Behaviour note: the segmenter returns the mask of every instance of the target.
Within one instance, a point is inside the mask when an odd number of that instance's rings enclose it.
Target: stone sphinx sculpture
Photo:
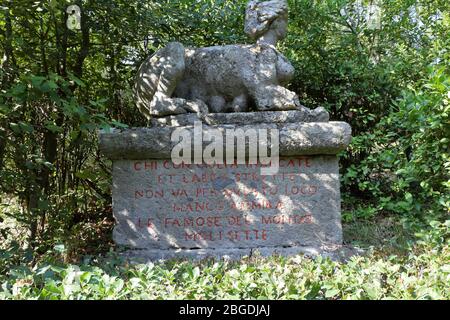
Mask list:
[[[338,154],[350,144],[351,128],[347,123],[330,121],[328,113],[321,107],[311,110],[301,105],[296,94],[284,87],[292,78],[294,69],[287,59],[275,48],[276,42],[286,37],[288,8],[285,0],[258,1],[249,1],[246,11],[245,32],[257,41],[252,45],[231,45],[189,49],[176,42],[170,43],[145,61],[139,69],[135,86],[137,105],[142,113],[151,120],[148,127],[117,129],[99,132],[99,145],[102,153],[113,161],[112,180],[113,214],[117,222],[113,233],[114,241],[125,250],[123,254],[133,262],[185,257],[202,259],[208,257],[237,259],[243,256],[251,256],[256,250],[264,255],[319,254],[339,258],[342,241]],[[261,152],[257,163],[238,163],[238,150],[250,151],[250,146],[258,146],[258,152],[270,145],[259,135],[271,132],[270,150],[274,161],[280,165],[275,173],[267,175],[262,173]],[[187,146],[187,153],[196,157],[212,145],[219,162],[212,163],[174,162],[173,152],[180,136]],[[228,132],[232,132],[231,158],[221,163],[218,150],[228,149]]]
[[[255,0],[249,2],[246,9],[245,32],[257,42],[253,45],[229,45],[190,49],[177,42],[172,42],[145,60],[139,69],[135,85],[135,95],[138,108],[147,118],[181,114],[194,112],[199,113],[210,113],[294,110],[304,108],[300,104],[297,95],[284,87],[293,77],[294,69],[287,59],[275,48],[277,42],[286,37],[287,30],[288,8],[286,0],[277,0],[265,1]]]

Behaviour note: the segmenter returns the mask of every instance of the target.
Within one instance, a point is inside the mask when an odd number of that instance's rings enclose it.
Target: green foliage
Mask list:
[[[374,257],[358,258],[345,265],[322,260],[315,261],[275,258],[256,263],[195,265],[186,263],[123,268],[108,260],[109,267],[71,266],[37,267],[43,257],[64,255],[67,261],[77,252],[85,254],[91,251],[86,242],[108,251],[111,225],[110,163],[102,158],[97,149],[97,129],[146,125],[145,119],[135,110],[131,89],[137,68],[144,59],[170,41],[179,41],[189,46],[204,46],[248,42],[243,32],[243,17],[246,0],[179,0],[149,1],[133,0],[39,1],[4,1],[0,7],[0,219],[0,272],[3,276],[3,297],[76,298],[182,297],[199,298],[217,297],[288,298],[448,298],[448,225],[443,223],[450,210],[450,179],[449,60],[450,9],[448,1],[377,0],[381,9],[379,23],[368,20],[369,1],[343,0],[290,0],[289,35],[279,48],[295,65],[296,75],[290,86],[306,107],[324,106],[333,119],[351,123],[354,138],[349,149],[341,154],[344,221],[359,226],[349,229],[356,243],[364,237],[358,230],[377,229],[369,223],[378,217],[400,215],[414,227],[420,240],[442,249],[409,253],[409,257],[378,260]],[[68,30],[66,7],[72,4],[80,5],[82,16],[80,30]],[[389,241],[406,243],[400,227],[387,235]]]
[[[211,260],[205,260],[199,263],[175,260],[162,263],[129,266],[114,255],[88,261],[80,265],[64,265],[48,264],[37,266],[31,269],[22,267],[10,269],[6,276],[0,277],[0,299],[256,299],[449,299],[450,269],[448,264],[450,257],[448,233],[450,225],[447,220],[447,224],[433,223],[427,236],[405,256],[394,255],[381,257],[375,252],[363,257],[355,256],[345,263],[335,262],[320,257],[314,260],[299,255],[291,258],[276,257],[262,258],[257,255],[237,262],[218,262]]]
[[[450,212],[450,150],[449,146],[450,138],[450,71],[448,67],[450,63],[450,56],[448,52],[442,65],[436,65],[431,68],[429,77],[420,83],[414,91],[405,93],[399,104],[399,112],[394,116],[400,119],[407,119],[401,128],[406,133],[399,142],[405,147],[410,149],[411,154],[408,163],[396,173],[411,185],[415,184],[420,186],[415,193],[417,198],[420,198],[421,202],[432,199],[441,206],[443,211]]]
[[[378,201],[377,210],[411,214],[419,212],[427,212],[428,216],[444,215],[450,211],[450,150],[449,146],[450,128],[449,108],[450,76],[448,68],[450,61],[447,54],[441,62],[434,65],[429,68],[427,77],[417,82],[416,87],[407,89],[403,92],[402,97],[398,99],[391,113],[380,121],[375,128],[369,135],[375,144],[372,153],[358,165],[351,165],[347,170],[343,178],[346,184],[357,183],[359,188],[376,197]],[[357,140],[355,144],[364,144]],[[363,179],[370,173],[369,179]]]
[[[449,4],[445,1],[376,1],[381,8],[379,24],[372,28],[367,17],[369,1],[315,1],[291,0],[289,34],[282,47],[296,67],[297,74],[290,87],[300,95],[303,103],[310,107],[321,105],[328,109],[333,120],[344,120],[352,125],[353,139],[348,151],[341,155],[342,179],[347,217],[364,218],[387,212],[403,214],[427,213],[427,215],[448,214],[448,186],[449,182],[448,153],[449,122],[448,117],[448,54],[450,25],[449,20]]]

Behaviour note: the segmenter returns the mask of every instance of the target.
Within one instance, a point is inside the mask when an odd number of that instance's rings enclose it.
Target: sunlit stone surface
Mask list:
[[[262,164],[241,164],[231,163],[219,165],[191,164],[175,165],[169,157],[172,144],[159,142],[165,139],[151,141],[151,129],[131,129],[101,133],[100,146],[105,155],[113,159],[113,210],[117,223],[114,232],[114,239],[117,244],[133,249],[127,252],[130,257],[148,260],[176,257],[190,257],[201,258],[209,256],[234,258],[251,254],[256,250],[263,254],[292,254],[302,252],[313,254],[322,254],[342,243],[338,160],[336,154],[347,146],[350,140],[350,130],[347,124],[330,122],[322,124],[330,127],[325,131],[318,126],[309,139],[306,127],[299,124],[287,124],[281,127],[281,132],[290,132],[280,136],[280,153],[279,172],[274,175],[261,175]],[[314,144],[322,144],[323,150],[328,150],[328,154],[314,154]],[[159,147],[153,158],[147,148],[154,150],[156,143]],[[320,138],[320,133],[326,132],[327,137]],[[170,129],[166,135],[170,136]]]

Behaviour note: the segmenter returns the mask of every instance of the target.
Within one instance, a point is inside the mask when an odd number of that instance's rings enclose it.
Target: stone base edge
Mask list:
[[[351,140],[351,129],[348,123],[342,122],[315,122],[311,123],[287,123],[283,124],[267,123],[248,125],[239,124],[231,125],[202,126],[202,135],[220,132],[225,136],[230,129],[232,133],[242,129],[245,133],[248,129],[257,130],[279,130],[279,155],[284,157],[303,155],[334,155],[347,148]],[[163,127],[116,129],[99,132],[99,148],[104,155],[113,160],[126,159],[138,160],[143,159],[171,159],[172,149],[180,142],[171,140],[172,135],[175,130],[184,129],[186,134],[190,137],[194,137],[194,127],[190,126],[176,128],[167,126]],[[209,145],[210,141],[202,140],[202,150]],[[249,150],[249,139],[245,139],[245,151]],[[223,142],[226,148],[226,138]],[[192,144],[192,152],[195,151]]]
[[[347,247],[339,245],[332,246],[334,247],[320,248],[307,246],[285,247],[269,247],[247,248],[221,249],[173,249],[169,250],[153,249],[127,249],[120,254],[131,263],[145,263],[175,259],[179,259],[183,260],[188,259],[193,260],[212,259],[230,261],[235,261],[245,257],[262,256],[262,257],[277,256],[293,256],[301,254],[310,258],[314,258],[319,256],[336,261],[344,261],[355,255],[360,255],[364,252],[359,249]]]
[[[298,110],[280,111],[239,112],[227,113],[218,113],[200,114],[192,113],[169,116],[158,118],[151,118],[151,126],[170,126],[174,127],[194,125],[195,121],[201,121],[206,124],[211,125],[247,124],[270,123],[289,123],[312,122],[329,122],[329,114],[324,108],[320,107],[313,110],[303,107]]]

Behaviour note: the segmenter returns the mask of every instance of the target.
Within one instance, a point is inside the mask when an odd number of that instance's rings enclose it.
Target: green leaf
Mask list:
[[[336,289],[328,289],[327,291],[326,289],[325,296],[327,298],[331,298],[339,294],[340,292],[340,290]]]
[[[69,73],[69,79],[76,83],[77,85],[81,87],[85,87],[85,83],[80,79],[74,75],[75,74],[69,72],[68,75]]]

